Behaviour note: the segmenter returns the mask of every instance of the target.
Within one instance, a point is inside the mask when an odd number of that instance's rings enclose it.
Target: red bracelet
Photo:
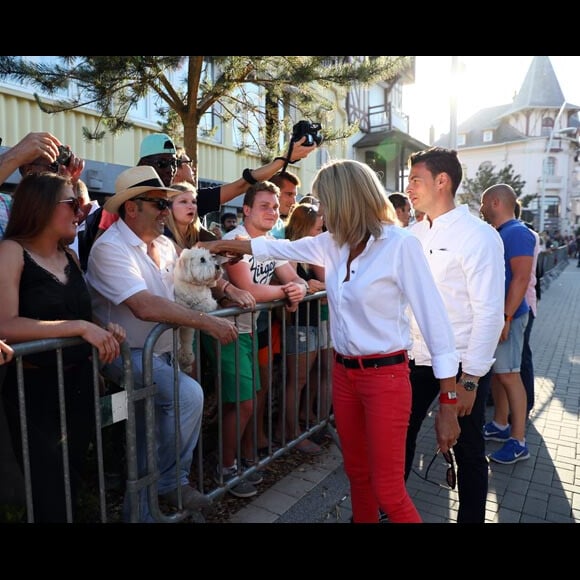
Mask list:
[[[440,393],[439,398],[439,403],[442,404],[450,404],[454,405],[457,404],[457,393],[454,391],[448,391],[450,392],[446,392]]]

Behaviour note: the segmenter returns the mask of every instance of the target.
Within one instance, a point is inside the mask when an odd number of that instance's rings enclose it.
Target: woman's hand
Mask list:
[[[122,335],[124,340],[125,331],[118,325],[110,323],[108,328],[112,326],[112,330],[102,328],[96,324],[87,321],[85,331],[80,336],[93,346],[97,348],[99,354],[99,358],[102,363],[106,364],[110,363],[120,356],[120,344],[118,340]]]
[[[325,282],[317,280],[318,279],[312,278],[307,281],[309,282],[308,283],[309,293],[315,293],[320,291],[324,291],[326,289]]]
[[[7,363],[11,361],[14,355],[14,351],[8,344],[1,340],[0,341],[0,365]]]
[[[110,331],[119,344],[119,345],[125,341],[126,337],[126,331],[123,327],[116,323],[111,322],[107,325],[106,329]]]

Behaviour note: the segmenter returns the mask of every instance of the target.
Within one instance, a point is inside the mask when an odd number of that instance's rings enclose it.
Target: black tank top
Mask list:
[[[24,265],[20,282],[19,295],[19,316],[40,320],[83,320],[92,321],[92,312],[90,296],[85,280],[81,271],[70,254],[66,252],[68,263],[65,270],[67,277],[67,282],[63,283],[51,273],[36,263],[29,253],[23,248]],[[63,362],[65,366],[87,360],[92,351],[91,345],[86,344],[63,349]],[[43,353],[38,353],[24,357],[25,361],[36,366],[56,366],[56,356],[53,350]]]

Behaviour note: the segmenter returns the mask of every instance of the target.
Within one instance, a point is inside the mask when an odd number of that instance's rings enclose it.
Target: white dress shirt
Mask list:
[[[123,302],[140,291],[147,290],[153,294],[174,301],[174,291],[173,272],[177,254],[174,244],[170,239],[162,235],[155,239],[154,243],[158,251],[160,262],[159,269],[147,253],[147,244],[143,241],[127,226],[123,220],[119,219],[108,228],[95,242],[90,252],[86,277],[92,300],[93,312],[102,323],[116,322],[125,328],[127,341],[130,348],[143,348],[145,340],[158,322],[139,320]],[[172,331],[168,330],[159,337],[154,349],[155,353],[171,352],[173,346]]]
[[[443,303],[434,283],[418,240],[399,226],[384,225],[380,238],[371,237],[362,253],[350,263],[350,280],[345,281],[350,250],[346,245],[339,247],[329,232],[313,237],[305,237],[295,241],[283,240],[272,240],[262,237],[252,239],[252,251],[258,258],[266,256],[324,266],[326,287],[330,313],[330,331],[335,350],[342,355],[359,356],[390,353],[395,351],[408,350],[411,346],[409,319],[406,308],[410,305],[418,320],[433,354],[433,370],[438,378],[452,377],[457,373],[459,359],[454,342],[452,328]]]
[[[495,360],[494,355],[504,323],[505,272],[503,243],[499,234],[492,226],[470,213],[467,205],[461,205],[435,219],[432,224],[426,219],[411,226],[408,231],[419,239],[453,327],[456,347],[459,351],[464,372],[479,377],[487,373]],[[429,349],[416,321],[411,321],[413,341],[410,357],[419,365],[432,365]]]

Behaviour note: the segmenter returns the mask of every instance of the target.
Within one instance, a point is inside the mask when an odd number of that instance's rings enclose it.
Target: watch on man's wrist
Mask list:
[[[478,387],[478,383],[474,380],[474,378],[467,376],[462,376],[459,380],[458,382],[463,386],[465,390],[469,392],[473,391]]]

